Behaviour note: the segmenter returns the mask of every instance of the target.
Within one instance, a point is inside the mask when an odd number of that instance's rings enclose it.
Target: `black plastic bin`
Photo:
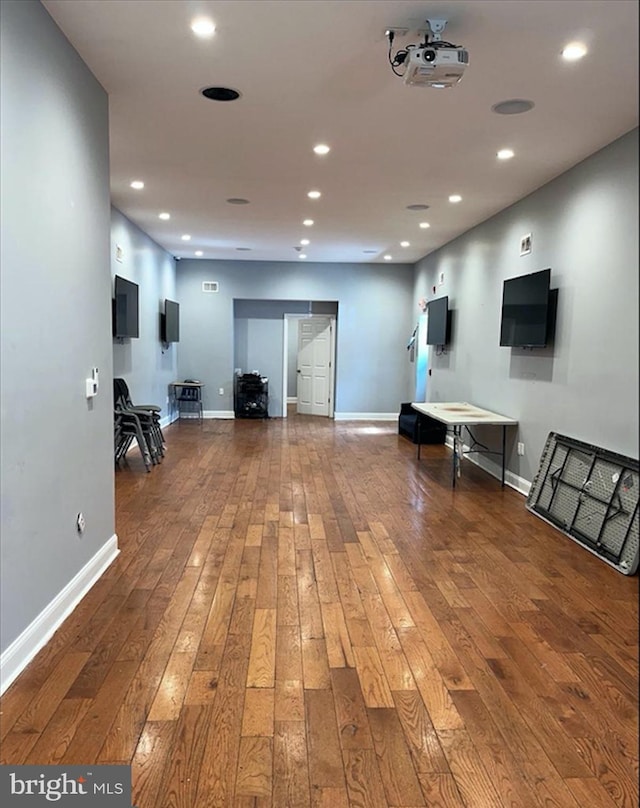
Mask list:
[[[414,443],[429,444],[444,444],[447,431],[446,425],[425,415],[419,413],[412,407],[410,402],[400,404],[401,408],[398,420],[398,433],[406,437]]]

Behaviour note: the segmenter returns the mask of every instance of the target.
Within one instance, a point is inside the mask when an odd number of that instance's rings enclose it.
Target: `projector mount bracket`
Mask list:
[[[442,40],[442,35],[447,23],[447,19],[427,19],[427,28],[418,29],[418,33],[425,34],[427,41],[429,36],[431,34],[431,42],[437,42]]]

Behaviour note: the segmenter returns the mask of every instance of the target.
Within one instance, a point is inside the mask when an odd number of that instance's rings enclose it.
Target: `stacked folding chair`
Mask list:
[[[164,452],[164,439],[160,424],[160,416],[161,408],[156,405],[134,405],[131,399],[127,384],[123,378],[114,378],[114,456],[116,468],[124,457],[135,439],[147,471],[151,471],[151,466],[161,462]]]

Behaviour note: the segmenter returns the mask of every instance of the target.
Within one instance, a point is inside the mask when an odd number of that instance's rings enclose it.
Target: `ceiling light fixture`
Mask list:
[[[130,183],[130,187],[137,190],[140,190],[144,188],[144,182],[140,180],[135,180]]]
[[[410,242],[406,241],[402,241],[401,240],[400,245],[402,248],[406,248],[410,246]]]
[[[314,220],[310,219],[306,219],[303,221],[303,225],[309,227],[314,225]]]
[[[180,238],[184,241],[190,241],[191,239],[191,235],[187,234],[185,234]]]
[[[307,196],[311,199],[317,199],[321,197],[321,192],[317,190],[312,190],[308,192]]]
[[[196,251],[195,252],[195,256],[199,257],[203,256],[203,251],[199,250],[198,250]]]
[[[505,148],[498,151],[496,156],[500,160],[506,160],[510,159],[514,157],[514,151],[507,148]]]
[[[577,42],[573,42],[565,46],[561,52],[562,58],[566,61],[576,61],[584,57],[587,52],[587,48],[583,43]]]
[[[455,203],[459,203],[462,199],[462,197],[458,194],[454,194],[449,196],[449,202],[455,204]]]
[[[193,20],[191,24],[191,31],[197,36],[201,38],[209,38],[216,32],[215,24],[208,18],[201,17]]]
[[[301,239],[300,242],[301,245],[306,246],[310,244],[310,240],[308,239]]]
[[[303,260],[307,258],[307,255],[303,253],[300,253],[299,255],[299,259]]]
[[[325,155],[329,153],[330,149],[329,145],[323,144],[319,144],[313,147],[313,151],[318,155]]]
[[[384,254],[384,260],[388,261],[392,260],[392,256],[390,254],[386,254],[385,256]]]
[[[430,223],[426,222],[422,222],[418,224],[421,229],[426,229],[430,227]]]
[[[170,213],[166,212],[161,212],[158,217],[162,220],[168,220],[171,218]]]

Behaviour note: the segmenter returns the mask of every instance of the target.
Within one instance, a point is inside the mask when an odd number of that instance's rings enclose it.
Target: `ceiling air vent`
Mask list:
[[[219,283],[216,281],[203,281],[202,284],[202,291],[208,293],[217,293],[219,290]]]

